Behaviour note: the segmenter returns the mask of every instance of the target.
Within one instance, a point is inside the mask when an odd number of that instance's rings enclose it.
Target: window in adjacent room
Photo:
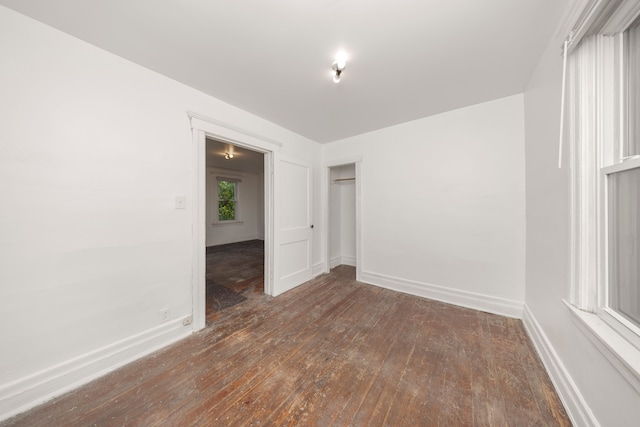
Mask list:
[[[239,181],[231,179],[218,177],[216,183],[217,181],[217,222],[222,223],[222,222],[237,221],[239,220],[238,209],[238,185]]]

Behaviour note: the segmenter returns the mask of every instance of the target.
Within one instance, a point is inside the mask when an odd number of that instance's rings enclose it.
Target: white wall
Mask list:
[[[191,196],[193,153],[186,111],[194,111],[283,143],[282,153],[313,162],[315,189],[320,188],[320,146],[259,118],[20,15],[0,6],[0,199],[0,337],[4,351],[0,352],[0,419],[73,385],[68,380],[82,381],[187,333],[180,322],[191,312]],[[517,315],[526,293],[528,328],[534,328],[551,372],[565,401],[603,425],[628,426],[640,419],[640,397],[574,325],[560,300],[568,295],[568,173],[555,169],[561,68],[559,49],[563,32],[550,41],[524,96],[506,98],[391,127],[326,145],[324,161],[362,155],[362,199],[363,277],[371,283],[495,312]],[[319,191],[314,193],[314,265],[322,263]],[[526,276],[525,267],[524,112],[526,116]],[[174,210],[174,196],[186,195],[186,210]],[[170,322],[160,324],[159,311],[170,309]],[[104,357],[113,350],[121,359]]]
[[[640,396],[574,324],[567,308],[561,301],[569,296],[569,248],[570,228],[569,169],[566,162],[563,169],[557,169],[562,67],[560,47],[569,29],[566,23],[551,40],[534,73],[525,92],[526,142],[526,206],[527,228],[526,261],[526,309],[525,324],[533,336],[566,406],[570,411],[577,425],[628,426],[640,423]],[[565,151],[565,161],[569,157]],[[573,3],[585,3],[581,0]]]
[[[315,181],[319,183],[321,150],[317,144],[259,118],[0,6],[0,201],[0,339],[4,350],[0,352],[0,419],[124,362],[190,333],[190,327],[182,327],[182,319],[191,314],[192,216],[191,201],[193,155],[191,131],[186,111],[194,111],[283,144],[282,153],[313,163]],[[175,195],[186,196],[186,209],[174,209]],[[314,242],[314,263],[322,262],[319,242]],[[161,323],[160,310],[169,309],[169,322]],[[314,200],[316,216],[320,210],[319,200]]]
[[[335,180],[355,177],[355,165],[351,164],[338,167],[332,167],[330,170],[330,217],[329,221],[330,233],[330,267],[332,268],[338,265],[346,265],[355,266],[356,260],[355,196],[355,181],[337,181]]]
[[[517,95],[402,124],[325,145],[325,162],[362,155],[361,177],[362,193],[362,276],[365,281],[403,291],[508,315],[520,316],[524,299],[524,257],[525,237],[524,196],[524,130],[523,95]]]
[[[260,238],[264,239],[264,215],[263,206],[259,204],[259,196],[264,197],[264,191],[260,191],[259,185],[262,181],[257,175],[245,172],[241,172],[219,168],[207,168],[207,189],[206,218],[206,246],[211,246],[246,241]],[[218,176],[239,180],[237,187],[239,222],[225,223],[214,223],[217,213],[217,202],[215,189]],[[262,236],[260,235],[259,227],[262,222]]]

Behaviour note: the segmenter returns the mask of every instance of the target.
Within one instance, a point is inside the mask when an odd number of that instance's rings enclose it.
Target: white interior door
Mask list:
[[[276,183],[275,200],[276,207],[275,222],[276,235],[274,265],[274,296],[287,291],[311,279],[312,275],[312,235],[311,200],[312,170],[310,165],[303,161],[280,155],[277,160],[278,164],[274,171]]]

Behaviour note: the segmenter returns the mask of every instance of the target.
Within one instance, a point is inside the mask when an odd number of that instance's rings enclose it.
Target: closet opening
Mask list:
[[[343,164],[328,166],[328,174],[327,204],[328,208],[327,263],[327,271],[339,266],[351,266],[356,268],[356,276],[358,280],[360,275],[359,248],[360,205],[359,162]]]

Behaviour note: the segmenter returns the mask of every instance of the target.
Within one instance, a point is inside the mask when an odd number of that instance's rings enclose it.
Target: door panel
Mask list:
[[[274,284],[274,296],[285,292],[311,279],[312,275],[312,264],[311,241],[312,237],[311,218],[311,166],[305,162],[281,155],[278,160],[277,176],[276,213],[276,231],[278,235],[276,249],[278,259],[275,259],[276,273]]]
[[[286,278],[304,271],[308,268],[307,254],[309,253],[308,240],[296,240],[291,243],[283,244],[281,248],[281,277]]]

